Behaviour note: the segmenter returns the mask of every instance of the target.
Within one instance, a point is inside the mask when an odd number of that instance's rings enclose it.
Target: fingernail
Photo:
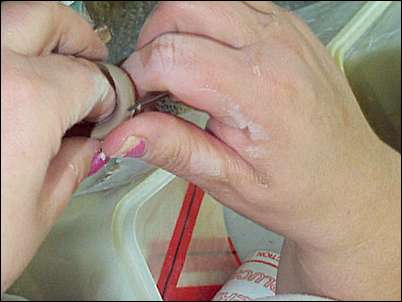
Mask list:
[[[144,155],[145,151],[145,141],[143,140],[141,140],[140,143],[130,150],[126,155],[127,157],[138,158]]]
[[[143,156],[145,152],[145,140],[141,138],[133,136],[128,136],[125,140],[119,150],[115,155],[116,156],[130,157],[137,158]]]
[[[107,162],[108,161],[108,157],[106,157],[105,153],[101,151],[98,151],[94,156],[91,163],[90,171],[88,175],[89,176],[93,175],[94,174],[100,170]]]

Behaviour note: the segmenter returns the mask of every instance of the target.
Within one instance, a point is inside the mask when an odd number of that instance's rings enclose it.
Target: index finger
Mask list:
[[[107,54],[107,49],[88,23],[75,12],[71,9],[56,2],[21,2],[20,1],[1,3],[1,48],[7,48],[21,55],[33,56],[46,55],[53,52],[63,54],[74,55],[94,60],[101,60],[106,58]]]
[[[225,124],[238,128],[245,128],[251,116],[243,116],[243,112],[252,113],[246,109],[250,107],[250,100],[256,99],[254,93],[258,92],[257,88],[261,85],[262,77],[251,80],[249,74],[253,75],[253,70],[242,52],[209,39],[195,35],[185,34],[171,34],[162,35],[146,46],[132,54],[122,65],[135,81],[138,94],[143,96],[146,92],[159,91],[168,91],[178,100],[192,107],[208,113]]]

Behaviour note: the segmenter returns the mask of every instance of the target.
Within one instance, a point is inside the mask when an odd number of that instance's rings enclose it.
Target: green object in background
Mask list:
[[[115,64],[120,63],[134,51],[137,40],[137,38],[146,18],[157,3],[157,1],[83,1],[87,11],[93,22],[95,28],[107,26],[111,33],[111,40],[107,45],[109,52],[108,62]]]
[[[77,12],[91,24],[93,25],[93,23],[89,15],[85,5],[83,1],[58,1],[61,3],[65,5],[70,7]]]
[[[345,56],[345,68],[346,74],[363,112],[369,123],[379,138],[399,152],[401,152],[401,3],[395,0],[387,9],[376,22],[372,24],[364,34],[356,42],[352,44]]]
[[[111,34],[111,39],[107,45],[109,52],[108,63],[118,64],[130,55],[134,50],[138,35],[145,20],[148,15],[157,3],[157,1],[59,1],[72,8],[82,16],[95,28],[107,27]]]
[[[78,12],[80,12],[81,13],[85,8],[82,1],[73,1],[73,3],[71,5],[72,8]]]

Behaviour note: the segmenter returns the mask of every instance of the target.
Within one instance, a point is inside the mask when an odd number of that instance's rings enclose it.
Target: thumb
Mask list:
[[[40,196],[40,203],[42,218],[45,223],[45,227],[51,227],[63,211],[75,190],[84,177],[88,174],[90,167],[91,160],[99,149],[100,143],[96,140],[85,138],[65,138],[58,153],[53,159],[48,169]]]
[[[141,159],[148,163],[165,169],[196,184],[205,189],[216,197],[223,191],[227,192],[231,190],[222,190],[223,187],[239,186],[240,179],[245,180],[253,174],[250,167],[237,153],[210,134],[190,123],[168,114],[157,112],[147,112],[137,116],[133,119],[127,121],[111,132],[106,138],[103,144],[103,150],[109,157],[120,156],[127,156]]]

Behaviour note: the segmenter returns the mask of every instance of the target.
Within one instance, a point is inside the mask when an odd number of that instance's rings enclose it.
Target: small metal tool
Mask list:
[[[127,109],[130,113],[131,111],[131,116],[133,116],[138,113],[143,111],[146,107],[166,97],[168,97],[169,93],[167,92],[152,92],[146,94],[141,98],[135,101],[135,104],[131,106]]]
[[[137,100],[135,92],[135,86],[125,71],[118,67],[110,64],[102,63],[97,63],[99,68],[115,91],[116,99],[116,103],[115,108],[111,115],[104,120],[98,122],[92,130],[90,136],[97,139],[102,139],[111,131],[124,121],[132,117],[136,114],[147,110],[148,109],[154,109],[153,104],[158,101],[168,97],[169,93],[167,92],[151,92],[146,94],[141,98]]]

